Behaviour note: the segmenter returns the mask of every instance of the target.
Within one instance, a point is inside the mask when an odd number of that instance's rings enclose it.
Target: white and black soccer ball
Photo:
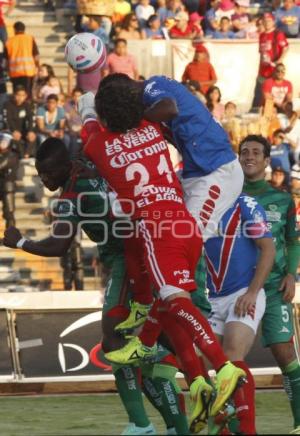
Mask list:
[[[66,45],[65,50],[65,58],[67,62],[71,68],[78,72],[86,73],[94,71],[101,68],[105,65],[107,55],[105,45],[101,39],[97,36],[91,33],[84,32],[76,34],[69,39]]]

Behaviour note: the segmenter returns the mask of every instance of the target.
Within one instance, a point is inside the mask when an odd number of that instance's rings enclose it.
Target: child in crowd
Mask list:
[[[236,38],[236,34],[231,29],[231,22],[229,18],[227,17],[222,17],[220,21],[220,26],[219,30],[215,30],[212,34],[212,37],[215,39],[232,39]]]
[[[51,75],[47,80],[46,84],[45,85],[41,87],[39,94],[39,99],[44,102],[48,101],[47,100],[47,97],[52,94],[59,95],[62,91],[62,87],[59,80],[55,75]]]
[[[224,106],[221,102],[221,93],[220,89],[216,86],[211,86],[208,90],[206,94],[207,103],[207,107],[208,109],[218,121],[221,121],[224,115],[225,110]]]

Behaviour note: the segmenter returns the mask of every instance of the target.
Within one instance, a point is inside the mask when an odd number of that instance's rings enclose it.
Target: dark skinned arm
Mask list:
[[[175,100],[168,98],[166,98],[159,101],[155,104],[145,109],[144,114],[144,118],[152,122],[165,122],[169,121],[178,115],[178,109]]]
[[[38,241],[26,240],[22,248],[25,251],[32,254],[44,257],[61,257],[67,252],[76,233],[77,227],[74,223],[67,224],[64,222],[57,222],[52,228],[53,235],[51,235],[44,239]],[[16,249],[18,241],[22,238],[22,235],[16,227],[9,227],[4,234],[3,244],[8,247]]]

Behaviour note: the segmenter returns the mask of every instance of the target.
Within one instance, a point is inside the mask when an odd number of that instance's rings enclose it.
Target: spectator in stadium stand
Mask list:
[[[156,12],[160,18],[161,23],[165,25],[169,28],[174,24],[174,18],[176,14],[182,10],[183,10],[183,6],[181,1],[179,0],[159,0],[157,1],[158,7]]]
[[[201,36],[202,32],[195,26],[189,23],[189,17],[188,13],[184,11],[180,11],[180,12],[176,14],[174,18],[175,22],[175,23],[171,28],[169,31],[170,38],[176,39],[193,39],[197,37]]]
[[[211,5],[210,9],[206,12],[204,21],[205,27],[205,36],[208,37],[212,37],[214,32],[218,30],[219,30],[219,21],[217,17],[216,12],[219,8],[220,4],[220,0],[211,0],[210,6]]]
[[[234,102],[230,101],[229,101],[225,104],[224,109],[225,109],[224,113],[224,116],[229,120],[233,119],[237,117],[237,106]]]
[[[199,0],[183,0],[183,3],[185,7],[189,14],[196,12],[198,13],[199,7]]]
[[[254,99],[252,105],[255,108],[260,107],[262,100],[262,85],[265,80],[271,77],[275,69],[277,63],[281,63],[288,50],[288,42],[283,32],[275,28],[275,17],[270,13],[265,13],[263,22],[265,30],[259,35],[259,47],[260,59],[259,70],[254,95]]]
[[[300,7],[296,5],[294,0],[284,0],[282,6],[278,8],[275,12],[276,25],[277,29],[281,31],[285,34],[287,38],[295,38],[299,37],[300,23]]]
[[[58,106],[58,96],[54,94],[47,96],[46,105],[38,107],[37,112],[36,119],[37,125],[37,129],[40,142],[42,142],[49,137],[52,137],[62,139],[65,143],[68,148],[69,146],[70,140],[68,135],[65,134],[65,130],[66,123],[65,112],[63,108]]]
[[[250,17],[248,11],[248,9],[250,5],[250,0],[236,0],[235,3],[235,11],[231,18],[233,29],[237,34],[239,38],[245,38],[247,35],[247,31],[250,21]]]
[[[131,5],[128,1],[124,0],[116,0],[114,7],[113,13],[112,20],[114,23],[122,22],[127,15],[131,13]]]
[[[88,30],[100,38],[104,43],[107,48],[108,48],[109,42],[109,38],[110,28],[108,32],[103,23],[103,16],[99,15],[89,15],[87,24]]]
[[[298,163],[300,162],[299,158],[300,152],[300,121],[297,113],[293,109],[293,102],[287,102],[284,108],[284,115],[281,113],[280,120],[281,127],[285,134],[290,144],[292,144],[294,151],[294,157],[296,162]]]
[[[141,28],[142,28],[146,27],[147,23],[147,21],[151,15],[155,14],[155,10],[153,6],[150,4],[150,0],[138,0],[138,3],[135,9],[135,12],[139,23]]]
[[[271,147],[270,158],[271,156],[271,167],[272,169],[280,167],[286,174],[290,173],[292,165],[294,164],[294,160],[293,151],[291,147],[284,134],[283,130],[279,129],[274,132],[273,137],[273,143]]]
[[[7,88],[6,84],[7,80],[7,74],[5,66],[5,59],[3,49],[3,45],[1,41],[0,43],[0,113],[2,110],[3,106],[6,101],[8,96],[7,93]],[[0,130],[2,127],[1,122],[1,118],[0,121]]]
[[[7,33],[5,21],[5,16],[9,16],[9,15],[12,11],[14,8],[15,4],[15,0],[1,0],[0,3],[0,39],[4,45],[7,39]],[[5,14],[3,10],[6,6],[7,8],[6,12]]]
[[[48,78],[45,84],[41,88],[38,96],[40,101],[44,103],[46,102],[47,98],[50,94],[55,94],[59,96],[63,91],[61,83],[57,77],[53,74],[54,75],[51,74]]]
[[[283,112],[287,102],[291,102],[293,98],[293,88],[292,83],[284,78],[286,70],[283,63],[278,63],[275,68],[275,69],[271,78],[265,80],[262,86],[264,101],[271,98],[278,112]]]
[[[131,13],[127,15],[126,15],[121,25],[120,31],[117,34],[117,38],[119,38],[129,40],[137,40],[142,39],[142,35],[139,26],[138,20],[134,12]]]
[[[32,91],[32,100],[38,103],[42,103],[41,99],[39,97],[41,88],[46,84],[50,76],[55,75],[52,66],[48,64],[41,64],[38,69],[37,73],[33,80]]]
[[[287,183],[288,178],[288,174],[284,171],[282,167],[279,166],[272,169],[270,181],[269,182],[272,187],[280,190],[281,191],[288,192],[288,181]]]
[[[37,149],[37,136],[35,130],[35,121],[33,104],[27,99],[28,97],[26,90],[21,84],[15,90],[14,94],[10,98],[5,104],[3,110],[3,116],[4,128],[9,131],[12,136],[12,143],[19,154],[21,158],[25,158],[34,157]]]
[[[291,190],[300,190],[300,165],[298,164],[294,164],[296,165],[293,165],[290,175],[290,184]]]
[[[147,21],[147,23],[146,27],[142,29],[142,34],[144,39],[165,39],[166,34],[167,30],[162,28],[160,20],[157,14],[153,14],[155,15],[151,15]]]
[[[255,23],[256,21],[256,27],[258,36],[265,31],[264,22],[264,20],[262,16],[258,16],[260,17],[257,17]]]
[[[24,85],[29,97],[31,97],[33,79],[39,66],[39,53],[37,45],[33,36],[25,33],[25,23],[18,21],[13,24],[15,35],[11,37],[6,41],[5,48],[5,56],[7,60],[9,76],[12,82],[14,91],[18,85]]]
[[[206,93],[207,105],[208,110],[210,111],[216,120],[221,121],[224,115],[225,111],[224,105],[221,102],[221,93],[220,89],[216,86],[211,86]]]
[[[222,17],[225,16],[226,16],[231,19],[232,15],[235,13],[234,2],[230,0],[220,0],[220,4],[219,7],[216,12],[216,16],[218,21],[219,22]]]
[[[193,61],[186,66],[182,77],[182,81],[185,82],[191,80],[197,81],[200,86],[200,90],[203,95],[205,95],[210,86],[214,85],[217,81],[217,77],[213,65],[209,61],[209,54],[207,50],[203,44],[197,44],[196,47]]]
[[[109,74],[118,73],[122,73],[127,74],[130,78],[138,80],[139,74],[137,69],[137,65],[135,57],[127,52],[127,40],[120,38],[114,42],[114,51],[108,55],[107,59],[107,63],[103,73],[104,76]]]
[[[189,15],[189,24],[190,24],[197,30],[198,34],[197,36],[201,38],[205,35],[204,34],[201,24],[201,23],[203,19],[203,16],[201,16],[196,12],[194,12]]]
[[[212,38],[215,39],[233,39],[237,38],[237,36],[235,32],[230,29],[232,28],[230,19],[227,17],[222,17],[220,21],[220,23],[219,30],[215,30],[212,34]]]
[[[65,111],[66,123],[70,137],[70,145],[69,149],[71,154],[73,156],[78,152],[81,147],[81,139],[80,135],[82,126],[82,122],[77,110],[77,106],[79,99],[83,92],[81,88],[74,88],[72,92],[71,98],[65,103],[64,107]]]
[[[15,224],[15,185],[16,177],[19,161],[19,154],[11,140],[11,135],[2,132],[0,135],[0,200],[2,203],[2,215],[5,222],[5,227],[14,226]]]

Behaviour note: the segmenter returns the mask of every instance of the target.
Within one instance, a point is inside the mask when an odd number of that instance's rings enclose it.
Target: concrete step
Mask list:
[[[44,208],[42,203],[22,203],[18,205],[17,210],[17,216],[20,214],[27,214],[27,216],[33,216],[37,215],[38,216],[43,217],[44,215],[45,208]]]
[[[84,289],[87,290],[95,290],[104,291],[104,289],[101,285],[100,280],[98,277],[85,277],[84,280]]]
[[[56,36],[56,40],[62,39],[68,34],[74,30],[71,24],[69,25],[64,25],[64,26],[57,24],[56,20],[52,22],[38,23],[33,22],[26,25],[26,33],[27,33],[39,38],[47,36]],[[52,40],[46,39],[50,42]],[[53,43],[55,40],[53,38]]]
[[[15,9],[9,17],[10,22],[13,21],[13,22],[18,21],[23,21],[26,26],[26,32],[29,33],[27,29],[34,27],[35,25],[39,25],[44,23],[49,24],[47,23],[53,24],[57,23],[56,13],[52,12],[46,12],[41,10],[27,11],[26,12],[19,9],[17,10]]]

